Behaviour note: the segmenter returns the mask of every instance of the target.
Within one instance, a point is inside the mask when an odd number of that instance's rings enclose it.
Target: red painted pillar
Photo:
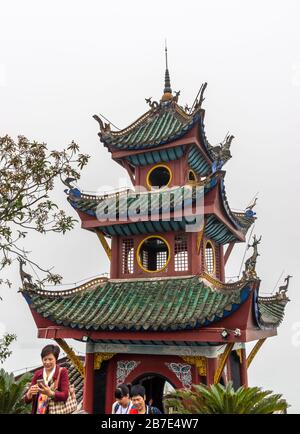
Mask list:
[[[220,259],[220,274],[219,279],[223,282],[225,282],[225,271],[224,256],[224,252],[223,245],[221,245],[219,249]]]
[[[215,384],[214,383],[214,375],[216,371],[218,362],[217,358],[207,358],[207,385]]]
[[[188,238],[189,248],[188,253],[189,257],[189,261],[191,264],[190,269],[191,274],[195,275],[201,273],[201,256],[200,252],[198,255],[197,246],[198,233],[190,232],[192,233],[188,233]],[[201,253],[201,248],[200,251]]]
[[[193,366],[192,370],[193,372],[192,378],[192,382],[193,384],[197,384],[197,385],[201,383],[201,379],[196,366]]]
[[[112,254],[112,258],[110,266],[110,277],[113,278],[118,278],[119,269],[121,269],[121,267],[119,268],[122,258],[120,258],[119,241],[119,237],[117,236],[112,236],[111,248]]]
[[[85,374],[84,385],[83,404],[83,408],[87,413],[91,414],[93,413],[94,393],[94,354],[92,353],[87,353],[86,356]]]
[[[106,381],[105,402],[105,414],[111,414],[111,411],[114,400],[115,401],[114,397],[114,393],[116,386],[116,380],[115,376],[116,370],[116,360],[112,359],[108,361],[108,364],[106,376]]]
[[[247,366],[246,353],[246,349],[244,348],[242,349],[241,350],[242,358],[242,362],[240,365],[240,372],[241,384],[245,386],[246,387],[248,387],[248,379]]]
[[[226,379],[226,383],[225,383],[226,385],[229,381],[233,381],[232,374],[232,372],[230,360],[230,355],[225,366],[224,370],[225,372],[225,368],[227,373]]]

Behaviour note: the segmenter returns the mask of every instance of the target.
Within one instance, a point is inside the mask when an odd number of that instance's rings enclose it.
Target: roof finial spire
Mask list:
[[[164,94],[162,98],[162,101],[166,101],[172,99],[172,91],[171,87],[170,78],[168,67],[168,57],[167,46],[167,42],[165,39],[165,58],[166,64],[165,77]]]
[[[167,41],[165,38],[165,51],[166,65],[166,69],[168,69],[168,63],[167,48]]]

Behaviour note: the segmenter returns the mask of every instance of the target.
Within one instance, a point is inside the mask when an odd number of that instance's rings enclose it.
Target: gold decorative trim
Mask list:
[[[197,250],[197,254],[199,254],[200,253],[201,245],[203,238],[205,230],[205,225],[203,225],[203,228],[198,232],[197,239],[197,244],[196,246]]]
[[[243,288],[248,281],[248,278],[247,280],[243,278],[233,283],[224,283],[205,272],[203,272],[199,277],[206,280],[213,285],[216,289],[233,290],[237,290]]]
[[[168,265],[170,261],[171,257],[171,250],[170,245],[166,239],[161,236],[157,235],[152,235],[145,238],[139,243],[136,254],[136,258],[139,266],[142,270],[148,273],[157,273],[163,271]],[[140,250],[142,246],[143,243],[150,238],[158,238],[162,240],[166,245],[168,249],[168,256],[167,260],[165,264],[161,269],[157,270],[147,270],[143,265],[140,256]]]
[[[111,249],[109,245],[102,232],[97,230],[96,229],[96,233],[110,261],[111,261],[112,257]]]
[[[236,353],[239,358],[240,364],[242,364],[243,357],[242,354],[242,349],[238,349],[237,348]]]
[[[113,137],[120,137],[125,135],[131,132],[137,127],[146,122],[149,118],[153,118],[153,115],[157,113],[160,109],[159,105],[156,110],[152,109],[142,115],[135,121],[127,127],[119,131],[109,131],[109,134]],[[172,102],[172,107],[175,108],[175,113],[179,114],[183,119],[187,121],[191,121],[194,117],[192,115],[188,114],[178,106],[178,104]]]
[[[124,135],[132,131],[138,126],[142,124],[147,119],[153,114],[152,110],[149,110],[130,125],[127,127],[119,131],[110,131],[110,135],[115,137],[119,137]]]
[[[80,374],[82,378],[85,378],[85,369],[83,364],[79,358],[75,353],[73,350],[67,343],[64,339],[56,338],[58,339],[54,339],[56,343],[60,346],[67,355],[73,365],[77,370]]]
[[[80,199],[94,200],[100,202],[104,200],[105,199],[113,198],[117,198],[121,196],[127,195],[134,192],[135,191],[131,189],[126,187],[117,191],[105,192],[107,193],[104,192],[100,194],[90,194],[82,192],[79,199],[82,200]]]
[[[108,281],[108,277],[102,277],[94,279],[93,279],[72,289],[60,291],[36,290],[30,290],[27,292],[31,292],[36,295],[39,295],[47,297],[55,298],[72,296],[84,291],[88,289],[94,289],[97,285],[105,283]]]
[[[178,104],[175,104],[175,109],[176,113],[180,115],[181,117],[187,121],[191,121],[193,118],[193,116],[187,113],[183,110],[181,108]]]
[[[234,342],[227,344],[225,349],[223,353],[221,355],[219,361],[218,366],[215,373],[214,378],[214,384],[215,384],[219,383],[225,366],[234,345]]]
[[[204,258],[205,266],[208,272],[208,265],[206,259],[206,250],[210,244],[212,250],[213,258],[213,271],[210,273],[207,274],[211,275],[215,275],[216,273],[216,254],[215,247],[212,241],[210,240],[206,240],[204,248]]]
[[[194,170],[192,169],[188,169],[187,179],[187,183],[191,185],[197,185],[198,183],[198,177]],[[192,173],[194,177],[194,180],[190,180],[190,174]]]
[[[164,164],[159,163],[154,166],[147,172],[146,179],[146,184],[147,188],[151,191],[153,188],[153,186],[151,184],[149,179],[151,174],[155,169],[159,168],[163,168],[167,169],[168,172],[170,177],[168,183],[159,190],[168,188],[169,184],[170,185],[172,178],[172,172],[169,166],[165,164]]]
[[[100,370],[102,362],[111,359],[113,356],[114,358],[115,353],[94,353],[94,370]]]
[[[250,353],[246,361],[246,363],[247,369],[248,369],[257,353],[263,344],[266,340],[268,338],[263,338],[258,340],[253,348]]]
[[[200,376],[205,376],[207,375],[206,364],[206,357],[202,356],[181,356],[181,357],[186,363],[190,364],[195,365],[197,369]]]

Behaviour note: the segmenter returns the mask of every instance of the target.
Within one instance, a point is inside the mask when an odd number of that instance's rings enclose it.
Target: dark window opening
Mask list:
[[[141,384],[145,388],[146,394],[146,404],[154,406],[158,408],[163,412],[166,412],[167,408],[165,408],[163,399],[166,394],[170,393],[175,391],[175,387],[164,377],[158,374],[153,374],[149,373],[142,376],[142,377],[138,378],[133,381],[133,385],[137,384]]]
[[[138,262],[145,270],[150,271],[161,271],[167,264],[169,260],[170,254],[168,246],[166,242],[160,238],[156,237],[150,237],[144,241],[141,245],[139,249],[138,256]]]
[[[101,369],[99,370],[95,370],[94,373],[94,392],[93,413],[96,414],[105,414],[105,410],[106,398],[105,393],[107,385],[106,378],[107,380],[107,370],[109,362],[110,361],[103,361],[101,365]]]
[[[238,355],[236,351],[232,351],[229,358],[230,362],[231,372],[231,381],[233,382],[233,386],[234,390],[237,390],[242,385],[241,381],[240,370],[240,360]]]
[[[192,182],[196,182],[197,180],[197,178],[194,171],[193,170],[189,170],[188,176],[188,180]]]
[[[162,166],[158,166],[151,170],[148,177],[148,182],[151,187],[161,188],[167,186],[169,183],[171,179],[171,174],[170,170],[166,167]]]

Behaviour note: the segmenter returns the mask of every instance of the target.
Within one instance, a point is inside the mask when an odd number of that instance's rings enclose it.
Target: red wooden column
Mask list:
[[[122,269],[120,265],[122,260],[119,248],[120,243],[119,242],[119,237],[117,236],[112,236],[111,248],[112,254],[112,258],[110,266],[110,278],[118,278],[119,276],[119,270],[121,270]]]
[[[224,254],[224,250],[223,245],[221,245],[219,250],[220,254],[220,280],[223,282],[225,282],[225,271]]]
[[[244,347],[242,350],[241,348],[242,360],[242,361],[240,365],[240,372],[241,384],[245,386],[246,387],[248,387],[248,382],[247,365],[246,354],[246,350]]]
[[[225,266],[233,249],[235,245],[235,242],[230,242],[228,246],[224,255],[224,264]]]
[[[83,404],[83,408],[87,413],[91,414],[93,413],[94,395],[94,353],[87,353],[86,356],[85,374],[84,385]]]
[[[191,274],[195,275],[201,273],[201,266],[202,268],[201,259],[201,247],[198,252],[197,248],[198,232],[190,232],[192,233],[188,233],[188,243],[189,245],[188,250],[189,260],[189,264],[191,264],[189,267]]]
[[[214,375],[216,371],[218,362],[217,358],[207,358],[207,385],[215,384],[214,383]]]
[[[117,363],[115,359],[112,359],[108,361],[108,365],[107,370],[106,377],[105,404],[105,414],[111,414],[111,411],[114,400],[115,401],[114,397],[114,393],[116,386],[116,381]]]

